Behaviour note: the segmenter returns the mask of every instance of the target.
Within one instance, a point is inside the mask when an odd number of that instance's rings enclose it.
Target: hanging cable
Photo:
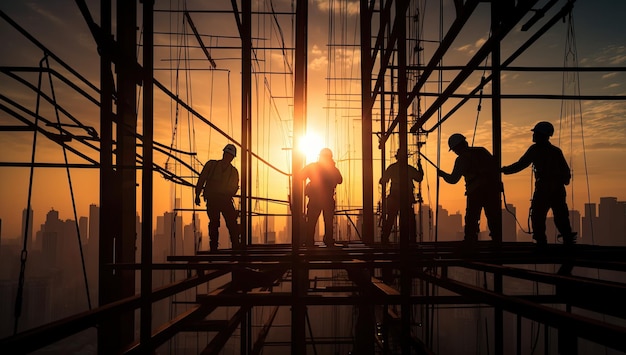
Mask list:
[[[591,204],[591,197],[589,176],[587,160],[582,111],[582,104],[581,100],[576,100],[572,105],[570,113],[564,99],[563,100],[561,106],[561,110],[560,125],[563,120],[570,121],[570,158],[569,162],[572,173],[572,179],[570,187],[570,191],[571,205],[570,210],[574,210],[574,187],[575,181],[574,177],[573,148],[573,131],[575,123],[576,114],[576,110],[578,110],[580,124],[582,153],[587,195],[587,202]],[[578,59],[576,43],[574,20],[571,10],[567,17],[567,25],[566,44],[564,56],[564,67],[569,67],[578,68]],[[563,73],[562,86],[562,94],[564,95],[569,79],[573,84],[574,95],[580,95],[580,80],[578,72],[574,71],[570,79],[568,71]],[[591,225],[590,231],[591,233],[591,244],[595,246],[593,222],[593,218],[589,218]],[[568,119],[571,114],[571,120]]]
[[[23,246],[20,257],[20,272],[18,282],[18,286],[15,303],[14,312],[14,324],[13,335],[17,334],[19,319],[21,315],[22,308],[25,273],[28,254],[27,246],[30,221],[32,205],[31,204],[36,151],[36,147],[39,117],[40,99],[42,76],[42,72],[40,69],[38,79],[37,94],[36,104],[33,141],[31,156],[31,162],[29,178],[29,183],[27,201],[27,214],[25,224],[23,239]],[[39,66],[42,70],[44,60],[48,55],[44,53],[44,58],[41,59]]]
[[[488,55],[485,59],[485,63],[483,71],[481,78],[480,89],[479,94],[479,98],[477,106],[477,110],[474,128],[472,137],[471,146],[473,147],[474,145],[477,128],[482,107],[483,94],[483,90],[485,85],[485,79],[486,69],[488,66],[489,57]],[[488,37],[492,37],[491,28]]]
[[[71,199],[78,244],[85,287],[88,305],[88,307],[91,311],[91,304],[89,288],[84,256],[81,240],[81,235],[79,226],[76,206],[72,182],[67,154],[66,146],[62,144],[65,164]],[[48,76],[52,99],[56,104],[56,96],[52,79],[52,77],[49,72]],[[61,127],[59,111],[55,103],[55,113],[57,121],[59,125],[59,134],[63,134]],[[46,66],[49,69],[48,55],[44,57]]]

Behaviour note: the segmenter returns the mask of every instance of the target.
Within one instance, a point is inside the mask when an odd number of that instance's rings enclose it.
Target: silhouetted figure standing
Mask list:
[[[335,201],[335,191],[336,185],[341,184],[343,180],[341,172],[336,168],[331,149],[324,148],[320,151],[318,161],[307,165],[298,173],[299,179],[306,181],[308,178],[309,182],[305,189],[305,194],[308,198],[306,215],[305,242],[306,246],[313,246],[315,229],[319,216],[323,212],[325,234],[324,232],[323,242],[330,247],[334,246],[333,227],[333,222],[336,202]]]
[[[397,161],[390,165],[383,173],[379,182],[381,185],[391,180],[391,184],[387,198],[387,206],[386,217],[383,223],[381,235],[381,242],[388,245],[390,234],[399,212],[401,200],[400,165]],[[423,178],[423,170],[421,164],[418,164],[418,169],[408,164],[407,169],[408,176],[407,189],[411,196],[408,200],[412,209],[413,204],[417,202],[415,198],[413,181],[417,182],[421,182]],[[416,225],[414,213],[411,223],[411,235],[415,240]],[[401,151],[398,151],[395,156],[398,160],[398,155]]]
[[[465,241],[474,242],[478,240],[479,225],[481,212],[484,208],[491,239],[498,242],[502,242],[501,205],[500,196],[501,188],[498,165],[492,154],[483,147],[470,147],[462,134],[456,133],[449,137],[448,143],[450,149],[458,155],[451,175],[439,169],[437,173],[448,183],[455,184],[460,180],[461,176],[465,177],[466,189]]]
[[[234,207],[233,198],[239,188],[239,176],[238,171],[231,163],[237,154],[236,147],[232,144],[227,144],[223,149],[223,156],[221,160],[210,160],[205,164],[199,177],[195,189],[195,201],[196,205],[200,206],[200,194],[203,193],[203,197],[206,203],[207,213],[209,219],[208,230],[210,241],[210,250],[213,252],[218,249],[219,231],[220,223],[220,213],[224,217],[229,233],[233,249],[238,249],[241,247],[239,226],[237,221],[238,213]]]
[[[563,239],[563,244],[575,244],[576,233],[572,231],[569,218],[569,211],[566,201],[566,192],[565,185],[569,184],[571,177],[571,173],[561,149],[551,144],[549,140],[555,130],[551,123],[543,121],[536,124],[533,130],[533,143],[517,162],[501,168],[504,174],[511,174],[519,172],[532,164],[535,177],[535,189],[531,204],[531,222],[533,230],[533,238],[539,246],[547,245],[546,226],[546,219],[548,211],[552,209],[554,217],[554,222]]]

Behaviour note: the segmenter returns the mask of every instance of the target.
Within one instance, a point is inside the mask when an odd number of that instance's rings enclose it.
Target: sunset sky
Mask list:
[[[507,165],[517,160],[532,142],[530,129],[539,121],[551,121],[557,129],[552,141],[563,149],[573,171],[573,182],[568,188],[568,207],[582,211],[586,202],[598,203],[600,197],[611,196],[626,200],[626,101],[572,101],[524,99],[502,101],[502,164]],[[338,204],[344,208],[361,206],[361,145],[358,103],[360,90],[356,81],[326,81],[328,77],[357,77],[359,73],[359,53],[352,46],[341,49],[327,46],[330,37],[335,44],[358,43],[358,2],[345,2],[335,10],[345,12],[348,19],[343,26],[335,22],[333,33],[329,34],[328,0],[317,0],[309,4],[308,131],[321,139],[310,157],[322,146],[330,147],[346,180],[338,189]],[[182,51],[180,38],[157,33],[155,53],[156,78],[198,112],[236,140],[240,141],[240,52],[213,48],[239,45],[233,14],[191,14],[192,18],[216,62],[216,70],[209,70],[209,64],[200,50]],[[567,50],[567,23],[560,22],[510,66],[561,67],[576,54],[578,66],[626,67],[626,33],[623,22],[626,15],[626,2],[610,0],[577,0],[574,9],[574,45]],[[99,86],[99,59],[94,40],[73,0],[31,0],[0,3],[0,9],[89,81]],[[257,75],[254,82],[253,141],[255,153],[290,174],[291,122],[291,103],[285,97],[293,94],[288,75]],[[579,87],[582,95],[626,95],[626,73],[608,70],[564,77],[562,73],[508,71],[503,73],[503,94],[574,94]],[[155,141],[180,150],[195,152],[200,162],[219,157],[226,140],[202,122],[176,106],[168,97],[157,91],[155,95]],[[484,99],[479,113],[477,100],[472,100],[425,139],[424,154],[450,173],[456,156],[447,149],[447,138],[454,132],[464,133],[476,145],[492,150],[491,131],[491,100]],[[73,219],[67,172],[61,168],[39,168],[34,171],[32,200],[36,231],[50,209],[59,210],[61,219]],[[0,213],[3,239],[19,236],[22,209],[26,207],[30,172],[27,167],[0,167]],[[489,5],[482,3],[444,60],[444,65],[465,65],[489,34]],[[0,35],[5,49],[0,57],[0,67],[37,67],[44,54],[4,21],[0,19]],[[98,107],[55,79],[54,92],[58,103],[81,122],[99,131]],[[71,176],[78,216],[87,216],[89,204],[98,204],[98,169],[71,169]],[[274,25],[271,16],[255,23],[254,47],[293,46],[291,18],[278,14],[282,33]],[[532,188],[530,168],[520,173],[504,177],[506,202],[516,205],[519,219],[525,228]],[[285,200],[289,192],[288,178],[254,161],[253,195]],[[32,132],[0,132],[0,162],[30,162],[33,138]],[[192,208],[192,189],[174,185],[155,173],[155,216],[172,209],[174,198],[181,198],[183,208]],[[0,94],[35,112],[37,96],[8,76],[0,73]],[[289,71],[294,62],[285,62],[280,51],[258,50],[253,71],[273,73]],[[440,181],[439,203],[451,213],[465,210],[464,183],[452,186]],[[40,134],[37,138],[36,162],[64,163],[63,151]],[[158,12],[155,16],[156,32],[192,32],[183,26],[181,13]],[[438,40],[438,5],[424,7],[424,39]],[[423,184],[424,202],[432,206],[436,205],[437,181],[434,169],[424,162],[427,174]],[[517,26],[502,44],[502,59],[506,59],[529,35]],[[186,1],[188,10],[230,9],[230,1]],[[469,77],[458,92],[467,93],[480,83],[480,73]],[[454,11],[451,1],[444,1],[444,29],[451,23]],[[291,0],[273,0],[275,11],[291,11]],[[19,125],[19,121],[2,111],[0,115],[0,126]],[[155,1],[156,9],[182,9],[182,3]],[[55,122],[55,113],[49,104],[41,104],[40,115]],[[258,211],[284,213],[285,206],[254,206]],[[97,151],[72,141],[78,150],[97,160]],[[99,24],[99,1],[87,1],[93,17]],[[88,164],[87,160],[68,152],[70,163]],[[37,73],[18,74],[37,86]],[[154,162],[164,166],[168,158],[158,152]],[[378,185],[373,187],[375,203],[380,199],[382,192]],[[79,86],[98,100],[99,95],[84,84]],[[186,170],[175,170],[189,181],[195,182]],[[445,115],[457,100],[450,100],[442,109]],[[427,92],[437,92],[434,81],[424,87]],[[435,98],[426,96],[422,103],[422,110]],[[82,129],[68,128],[78,136],[87,135]],[[548,19],[548,15],[531,29],[530,35]],[[188,36],[186,45],[198,46],[193,36]],[[45,75],[42,87],[50,94],[50,86]],[[434,46],[425,44],[426,61]],[[51,67],[66,75],[66,71],[51,61]],[[380,172],[376,160],[374,178],[377,183]],[[263,1],[261,10],[269,11],[269,1]],[[435,116],[424,125],[429,129],[436,120]],[[392,142],[387,152],[395,151],[397,142]],[[453,73],[446,73],[443,80],[451,80]],[[240,154],[233,163],[240,168]],[[16,108],[2,99],[2,105]],[[381,124],[374,122],[375,131]]]

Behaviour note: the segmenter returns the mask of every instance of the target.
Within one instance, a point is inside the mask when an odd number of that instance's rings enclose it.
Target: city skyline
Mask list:
[[[479,1],[189,0],[172,1],[28,0],[0,4],[0,38],[8,49],[0,58],[0,201],[0,340],[4,347],[70,353],[154,352],[172,354],[232,352],[393,354],[418,352],[496,354],[529,352],[591,353],[626,351],[623,303],[626,286],[620,267],[626,248],[626,166],[618,162],[626,160],[626,37],[623,30],[626,2],[610,0]],[[579,232],[576,246],[561,242],[551,216],[547,221],[548,245],[534,244],[526,232],[537,176],[530,167],[513,175],[500,176],[502,195],[503,243],[492,243],[483,216],[477,244],[463,241],[467,185],[443,183],[439,171],[452,171],[457,155],[449,149],[448,138],[460,132],[472,147],[483,147],[494,155],[499,168],[515,162],[533,143],[532,127],[544,120],[556,127],[550,141],[562,150],[573,176],[566,190],[572,228]],[[209,252],[204,203],[193,213],[196,181],[207,160],[220,159],[225,144],[235,145],[239,180],[240,232],[255,245],[233,251],[223,222],[218,251]],[[317,159],[322,146],[330,149],[344,181],[336,189],[335,244],[291,247],[291,230],[302,231],[303,199],[298,170]],[[378,243],[388,186],[378,180],[389,165],[405,158],[411,166],[423,166],[423,181],[415,187],[417,234],[405,222],[393,228],[389,245]]]
[[[552,100],[503,100],[502,144],[502,165],[511,164],[532,143],[530,130],[537,121],[548,120],[558,127],[552,141],[562,148],[575,176],[567,190],[569,208],[582,210],[585,203],[603,196],[614,196],[625,199],[622,183],[626,178],[626,169],[614,162],[625,161],[626,105],[624,100],[601,101],[597,100],[568,101]],[[621,14],[626,10],[626,3],[611,1],[578,1],[574,6],[575,27],[569,29],[564,22],[557,25],[512,65],[563,67],[568,51],[567,43],[575,42],[579,67],[606,67],[606,71],[581,73],[579,78],[557,73],[506,72],[503,76],[503,93],[519,94],[530,93],[624,96],[624,72],[610,70],[626,62],[626,40],[623,35]],[[325,82],[332,68],[351,70],[346,76],[358,77],[358,51],[339,52],[331,61],[332,51],[326,44],[329,36],[324,22],[312,22],[309,47],[309,99],[307,133],[318,136],[322,144],[332,149],[346,181],[338,187],[338,203],[353,208],[361,207],[361,150],[357,132],[361,126],[353,119],[355,109],[340,111],[329,108]],[[75,2],[65,0],[5,2],[0,9],[96,86],[99,82],[97,47]],[[240,63],[230,51],[215,52],[219,70],[209,71],[194,70],[193,86],[184,94],[195,98],[191,107],[240,142],[239,109],[227,95],[238,90],[238,81],[225,73],[240,73]],[[472,138],[471,143],[492,150],[491,106],[484,102],[481,112],[471,100],[443,125],[440,133],[430,135],[422,151],[444,171],[451,171],[455,155],[448,151],[445,143],[450,134],[458,132]],[[29,169],[18,167],[3,167],[0,182],[0,213],[4,230],[12,236],[20,232],[20,216],[27,203]],[[255,119],[258,142],[253,151],[285,172],[290,173],[291,139],[288,128],[259,114]],[[38,212],[52,204],[58,209],[69,210],[72,202],[68,186],[68,174],[63,168],[34,169],[31,204]],[[446,65],[464,65],[487,38],[489,9],[481,4],[477,11],[478,21],[453,44]],[[463,184],[446,185],[439,189],[435,169],[424,163],[425,172],[423,200],[431,205],[442,203],[453,211],[464,211]],[[0,65],[9,67],[20,65],[37,67],[42,53],[10,26],[2,22],[1,37],[15,49],[0,58]],[[179,149],[192,151],[201,163],[219,156],[226,140],[204,125],[197,124],[193,141],[181,140],[175,143]],[[83,216],[89,203],[99,203],[98,169],[70,169],[78,213]],[[517,206],[520,219],[525,220],[532,194],[531,168],[518,174],[503,177],[507,202]],[[193,207],[193,193],[189,187],[176,186],[168,179],[155,176],[153,215],[172,209],[173,197],[182,198],[182,207]],[[12,163],[28,163],[32,151],[30,134],[13,131],[0,136],[4,148],[0,153],[0,160]],[[163,144],[174,142],[173,131],[182,132],[189,127],[174,127],[172,123],[173,102],[168,97],[158,96],[155,101],[155,140]],[[283,201],[288,199],[290,189],[288,176],[259,171],[259,183],[252,186],[254,195]],[[97,105],[77,100],[75,93],[58,90],[57,102],[80,118],[84,125],[99,130]],[[9,97],[27,106],[36,101],[13,80],[2,80],[0,88]],[[36,156],[38,162],[59,162],[63,159],[60,147],[40,139]],[[207,36],[218,30],[230,30],[236,36],[236,26],[230,21],[198,21],[198,30]],[[329,2],[319,1],[309,5],[311,21],[325,21],[329,10]],[[290,104],[286,100],[275,107],[281,120],[292,117]],[[510,34],[510,44],[524,41],[525,32],[517,29]],[[165,63],[171,63],[168,53],[158,51],[159,68],[165,69]],[[355,26],[358,10],[351,6],[346,14],[351,26]],[[176,168],[168,156],[157,155],[154,162]],[[269,205],[262,213],[285,213],[286,207]],[[157,80],[173,85],[165,70],[155,72]],[[270,96],[291,96],[291,89],[275,88]],[[454,16],[453,1],[444,3],[444,16]],[[393,140],[387,148],[387,165],[393,161],[391,152],[398,148]],[[0,118],[3,125],[15,124],[15,120],[3,114]],[[191,1],[190,8],[203,8],[209,4]],[[267,64],[282,69],[282,63],[267,58]],[[375,201],[381,197],[380,185],[374,184]],[[478,75],[465,83],[470,87],[480,82]],[[84,159],[70,155],[70,163],[84,163]],[[97,13],[97,3],[88,1],[88,7]],[[356,86],[345,86],[344,91],[359,92]],[[51,120],[50,106],[41,113]],[[157,17],[156,24],[164,27],[167,21]],[[508,40],[502,50],[506,53],[512,49]],[[35,226],[43,221],[39,212],[35,217]],[[234,165],[241,169],[241,157],[236,157]],[[576,38],[567,38],[570,30],[575,30]],[[380,172],[374,169],[374,181],[378,181]],[[417,155],[413,154],[410,163],[416,164]],[[436,32],[423,34],[436,39]],[[97,160],[97,154],[89,153],[89,157]],[[569,92],[581,87],[582,93]],[[438,16],[425,17],[430,22]],[[425,90],[436,91],[429,85]]]
[[[611,215],[615,225],[610,229],[616,230],[619,220],[624,215],[616,212],[615,208],[625,208],[626,201],[612,196],[604,196],[598,201],[585,204],[583,212],[570,209],[570,219],[573,230],[579,233],[579,240],[586,244],[594,244],[589,239],[594,232],[598,233],[600,226],[593,227],[591,221],[600,217],[604,208],[604,216]],[[155,216],[156,220],[153,231],[153,236],[165,233],[164,221],[175,217],[178,222],[176,224],[181,230],[175,233],[182,235],[183,228],[194,227],[201,237],[207,236],[207,227],[208,219],[204,209],[197,209],[196,214],[196,224],[191,218],[191,212],[184,210],[165,211],[163,214]],[[268,223],[262,218],[253,224],[253,243],[262,243],[267,233],[272,233],[274,241],[280,243],[290,243],[290,222],[281,223],[281,227],[273,229],[276,223],[276,219],[285,218],[290,221],[290,216],[265,216],[272,221]],[[523,225],[517,217],[516,205],[508,204],[502,208],[503,214],[503,241],[531,241],[530,225]],[[463,215],[460,211],[449,211],[445,206],[439,205],[439,227],[438,234],[446,236],[439,241],[463,240]],[[98,233],[98,214],[99,208],[98,204],[89,204],[89,216],[79,216],[78,228],[83,243],[93,235]],[[45,214],[44,223],[39,224],[38,229],[33,229],[33,215],[37,215],[36,211],[31,210],[28,236],[30,246],[38,238],[51,214],[60,221],[75,229],[75,220],[61,217],[61,211],[52,208]],[[18,240],[23,242],[26,219],[26,208],[22,212],[22,232],[18,235],[12,237],[5,234],[0,223],[0,241]],[[422,204],[422,219],[431,219],[431,227],[437,227],[432,220],[435,218],[433,209],[428,204]],[[347,240],[342,234],[349,234],[348,229],[352,228],[351,222],[343,221],[344,227],[336,231],[338,240]],[[556,235],[557,232],[553,224],[551,210],[548,215],[547,226],[548,235]],[[481,239],[488,240],[484,212],[481,212]],[[220,228],[220,241],[226,243],[228,232],[223,224]],[[415,219],[420,220],[419,208],[415,205]],[[141,216],[137,212],[137,224],[141,223]],[[374,234],[379,238],[380,232],[380,226]],[[343,214],[335,214],[336,219],[342,218]],[[319,237],[319,225],[316,229],[316,236]],[[260,229],[261,226],[270,226],[266,230]],[[626,234],[622,243],[626,243]],[[187,225],[183,220],[189,220]],[[621,224],[626,224],[625,218]],[[353,235],[360,234],[358,230]],[[434,230],[425,230],[432,233]],[[140,233],[140,227],[136,230]],[[260,232],[256,236],[254,232]],[[189,234],[194,235],[192,230]]]
[[[97,241],[99,208],[92,203],[90,209],[89,223],[81,216],[80,232],[91,236],[84,241],[85,269],[88,281],[85,285],[76,240],[75,220],[60,220],[59,211],[52,209],[46,215],[46,222],[43,229],[35,231],[38,248],[31,248],[25,286],[27,291],[23,297],[25,308],[20,318],[19,329],[25,330],[88,310],[88,301],[95,306],[98,301],[98,248]],[[481,306],[459,305],[443,309],[436,314],[440,321],[436,337],[441,343],[439,350],[443,353],[454,353],[473,346],[478,346],[492,330],[480,327],[468,332],[467,327],[480,319],[491,316],[491,311]],[[619,201],[614,197],[603,197],[598,204],[592,203],[586,206],[586,212],[579,223],[573,222],[574,229],[592,227],[596,229],[597,244],[611,245],[615,242],[626,245],[626,221],[622,218],[626,212],[626,201]],[[168,255],[182,255],[193,248],[191,241],[196,240],[190,227],[194,221],[183,222],[183,216],[177,213],[167,212],[157,218],[155,229],[153,249],[153,262],[164,263]],[[12,335],[12,309],[19,270],[21,244],[9,242],[3,238],[0,242],[0,298],[9,301],[0,303],[0,338]],[[349,308],[340,311],[334,307],[323,314],[318,312],[311,315],[311,324],[321,330],[328,322],[328,314],[344,324],[343,328],[351,329]],[[518,294],[534,290],[533,294],[549,294],[553,291],[549,285],[533,287],[523,280],[512,280],[506,284],[505,290]],[[153,283],[156,288],[185,278],[185,270],[155,272]],[[69,342],[61,342],[55,346],[59,349],[82,347],[89,348],[95,341],[95,332],[87,332]],[[456,230],[452,226],[450,238],[455,234],[460,238],[461,215],[457,213],[448,214],[446,210],[440,207],[441,214],[446,217],[440,222],[448,227],[458,224]],[[153,321],[155,325],[169,321],[170,308],[167,304],[162,303],[154,306]],[[450,277],[468,282],[481,283],[475,274],[466,270],[450,270]],[[182,303],[195,301],[196,291],[190,290],[176,299]],[[554,274],[557,265],[535,265],[535,270]],[[596,351],[598,346],[587,342],[580,342],[581,350]],[[582,276],[593,277],[594,269],[576,271]],[[289,312],[284,310],[279,317],[284,322],[289,322]],[[550,219],[548,219],[548,234],[555,232]],[[517,321],[512,318],[504,322],[512,327]],[[321,271],[318,275],[321,279],[332,276]],[[137,234],[141,233],[141,222],[137,218]],[[504,229],[515,225],[510,221],[503,224]],[[452,333],[456,342],[445,341]],[[549,338],[557,336],[556,329],[551,331]],[[524,328],[532,324],[530,320],[524,320]],[[510,338],[505,344],[514,344],[514,338]],[[427,206],[422,212],[428,214],[431,208]],[[595,219],[593,223],[585,222],[585,218]],[[184,342],[179,342],[174,347],[184,346]],[[170,253],[171,248],[177,249],[177,253]],[[454,333],[463,329],[462,336]],[[460,338],[464,344],[459,347]],[[507,209],[515,209],[510,204]],[[550,342],[552,348],[556,342]]]

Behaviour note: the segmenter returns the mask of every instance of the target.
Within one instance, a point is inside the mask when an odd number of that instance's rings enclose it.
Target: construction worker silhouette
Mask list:
[[[553,211],[555,225],[563,239],[563,244],[575,244],[576,233],[572,231],[569,218],[569,211],[566,201],[566,194],[565,185],[569,184],[571,177],[571,173],[561,149],[551,144],[550,139],[554,132],[554,126],[549,122],[543,121],[536,124],[533,129],[533,143],[518,161],[501,169],[504,174],[515,174],[532,164],[535,177],[535,189],[531,204],[531,222],[533,230],[533,238],[539,246],[547,245],[546,228],[546,218],[549,208]]]
[[[220,219],[220,213],[224,217],[229,233],[233,249],[238,249],[241,247],[239,226],[237,221],[238,213],[235,209],[233,199],[239,188],[239,174],[237,169],[231,164],[237,153],[236,147],[232,144],[227,144],[223,149],[223,155],[221,160],[209,160],[204,166],[198,179],[195,189],[195,201],[196,205],[200,206],[200,194],[203,193],[203,197],[206,203],[207,213],[209,220],[208,228],[210,243],[210,249],[212,252],[217,251],[218,247]]]
[[[323,211],[324,225],[324,234],[323,241],[329,247],[333,247],[335,242],[333,235],[333,222],[336,202],[335,201],[335,189],[337,185],[343,183],[342,173],[336,168],[331,149],[324,148],[320,150],[318,161],[307,165],[299,173],[299,179],[304,181],[309,180],[305,189],[305,194],[308,198],[306,214],[305,231],[305,246],[314,246],[314,238],[315,228],[320,215]]]
[[[502,242],[501,205],[500,196],[501,188],[498,165],[492,154],[483,147],[470,147],[463,134],[455,133],[449,137],[448,144],[450,149],[458,155],[452,173],[448,174],[438,168],[437,172],[447,183],[456,184],[463,175],[465,179],[466,193],[465,235],[464,240],[468,242],[475,242],[478,238],[479,226],[481,211],[484,210],[490,232],[491,239],[498,242]]]
[[[381,243],[388,244],[391,231],[400,210],[401,195],[400,170],[400,164],[396,161],[387,167],[380,178],[379,183],[384,184],[391,180],[391,184],[387,198],[387,206],[386,217],[383,223],[381,235]],[[409,201],[411,208],[416,201],[414,191],[414,185],[413,181],[417,182],[421,182],[423,178],[423,170],[421,164],[418,163],[418,169],[408,164],[407,169],[408,176],[407,191],[411,194]],[[415,218],[412,218],[410,235],[415,239],[416,225]],[[397,160],[401,150],[398,150],[395,156]]]

